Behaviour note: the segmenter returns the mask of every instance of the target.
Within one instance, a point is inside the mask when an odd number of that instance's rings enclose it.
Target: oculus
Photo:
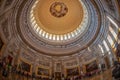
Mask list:
[[[68,10],[67,6],[63,3],[61,2],[55,2],[51,5],[50,10],[51,15],[52,15],[59,18],[65,16],[67,14]]]

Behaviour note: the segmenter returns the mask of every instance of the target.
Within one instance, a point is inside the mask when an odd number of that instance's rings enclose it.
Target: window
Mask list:
[[[109,51],[110,50],[105,40],[103,40],[103,43],[107,51]]]
[[[103,47],[99,44],[98,45],[101,50],[103,54],[104,52]]]
[[[109,30],[111,32],[115,39],[117,38],[117,34],[116,33],[114,29],[113,31],[113,29],[110,25]]]
[[[109,36],[108,34],[107,39],[111,46],[112,48],[112,46],[114,43],[114,42],[110,35]]]
[[[110,22],[114,24],[117,29],[119,28],[117,24],[112,20],[114,19],[111,19],[108,15],[107,17],[110,21]]]

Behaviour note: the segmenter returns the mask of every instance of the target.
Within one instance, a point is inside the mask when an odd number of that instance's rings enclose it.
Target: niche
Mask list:
[[[28,63],[21,60],[19,67],[19,69],[23,71],[28,72],[30,73],[31,71],[31,65]]]

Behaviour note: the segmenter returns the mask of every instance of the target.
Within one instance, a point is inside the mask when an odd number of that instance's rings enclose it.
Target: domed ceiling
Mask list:
[[[19,5],[19,9],[17,9],[16,24],[18,32],[19,30],[20,36],[23,40],[23,41],[27,43],[27,45],[36,51],[40,53],[46,54],[48,55],[63,56],[71,54],[74,54],[86,48],[93,43],[94,39],[95,40],[100,29],[100,24],[98,24],[101,22],[100,15],[99,7],[94,7],[96,6],[92,4],[91,1],[75,0],[34,0],[36,1],[33,0],[29,1],[24,1]],[[99,22],[98,21],[99,18]]]
[[[96,43],[101,39],[99,38],[97,38],[101,35],[99,34],[101,30],[107,30],[105,23],[106,24],[107,24],[105,18],[104,20],[103,8],[99,2],[87,0],[22,0],[24,1],[20,1],[15,8],[11,17],[14,20],[11,20],[11,24],[12,26],[11,30],[15,31],[13,32],[18,32],[19,37],[18,37],[22,42],[24,44],[32,50],[40,54],[51,56],[65,56],[79,53],[83,50],[87,49],[92,45]]]
[[[65,75],[67,74],[67,69],[71,69],[80,68],[77,70],[83,70],[86,74],[86,70],[85,66],[93,61],[96,61],[99,67],[103,64],[108,63],[112,66],[113,61],[116,60],[115,53],[114,51],[117,50],[117,45],[118,45],[117,41],[119,40],[119,34],[120,29],[118,25],[119,25],[119,10],[117,10],[117,4],[116,4],[118,0],[0,0],[0,11],[1,9],[0,16],[0,37],[2,46],[2,50],[0,50],[0,56],[5,57],[9,56],[13,57],[13,64],[17,65],[21,65],[21,62],[25,62],[31,65],[31,70],[30,74],[34,73],[39,74],[35,72],[39,71],[38,67],[39,68],[46,70],[51,73],[49,76],[50,77],[55,73],[56,75],[56,72],[60,72]]]

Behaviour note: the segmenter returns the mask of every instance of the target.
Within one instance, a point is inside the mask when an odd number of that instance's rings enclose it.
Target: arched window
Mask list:
[[[57,39],[59,42],[59,35],[57,35]]]
[[[115,25],[115,26],[118,30],[119,28],[115,21],[108,16],[107,17],[110,21],[111,23]]]
[[[63,35],[61,35],[60,38],[60,40],[63,40]]]
[[[52,39],[52,34],[50,34],[49,37],[49,39]]]
[[[114,29],[113,29],[110,25],[109,30],[112,34],[115,39],[117,38],[117,34]]]
[[[104,40],[103,39],[103,43],[106,49],[106,51],[109,51],[110,50],[108,45],[106,41]]]
[[[104,52],[103,47],[99,44],[98,43],[99,48],[100,48],[102,53],[104,54]]]
[[[110,35],[109,36],[108,34],[107,39],[111,46],[112,48],[112,46],[114,43],[114,42]]]

